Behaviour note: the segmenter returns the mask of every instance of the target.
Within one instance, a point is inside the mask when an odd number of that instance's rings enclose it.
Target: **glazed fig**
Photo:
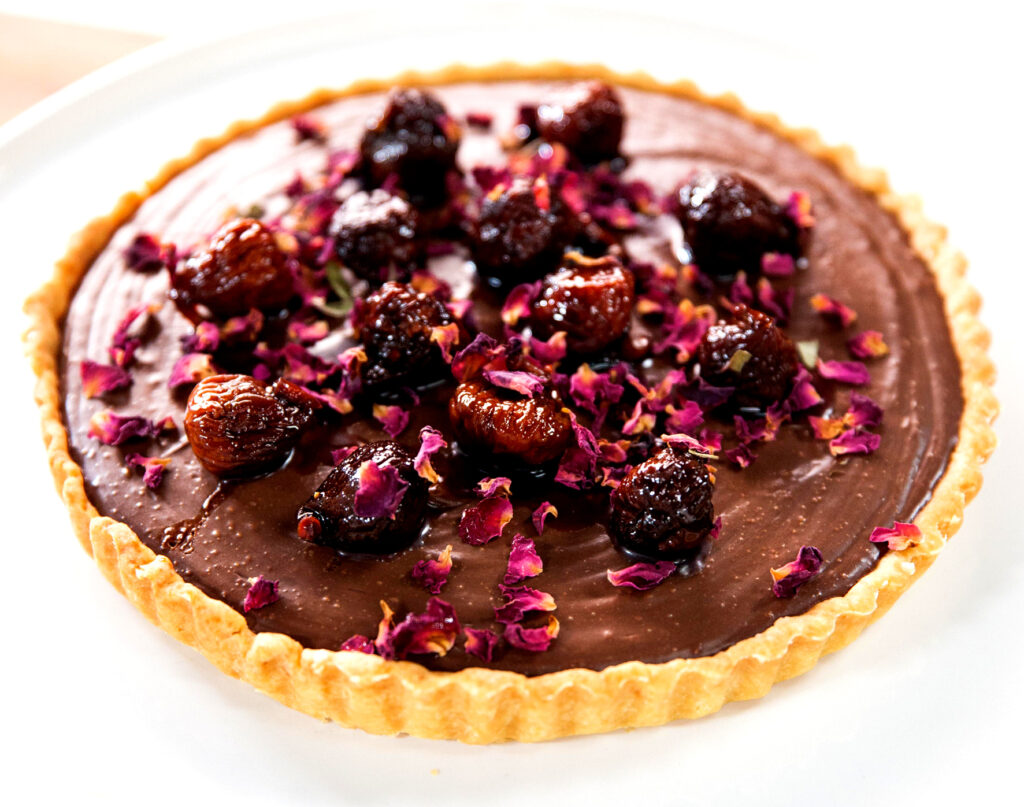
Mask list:
[[[555,267],[564,250],[570,243],[577,229],[575,218],[557,192],[553,192],[546,180],[518,177],[508,185],[498,185],[485,197],[472,233],[473,255],[478,267],[485,276],[512,283],[535,279]]]
[[[572,441],[572,428],[569,416],[560,402],[547,394],[525,397],[496,387],[479,378],[461,383],[451,398],[449,409],[451,422],[461,446],[469,452],[498,458],[513,459],[533,467],[558,459]]]
[[[269,313],[285,307],[294,295],[294,275],[289,267],[287,257],[279,248],[270,230],[257,219],[244,218],[229,222],[215,233],[208,246],[190,257],[183,266],[172,274],[170,296],[190,319],[195,319],[195,307],[204,306],[214,317],[225,318],[245,314],[254,308]]]
[[[400,445],[390,439],[362,445],[342,460],[328,475],[313,494],[299,509],[297,515],[297,530],[300,538],[348,552],[380,554],[391,552],[411,543],[417,537],[427,503],[429,484],[414,470],[413,457]]]
[[[450,326],[455,321],[445,304],[435,296],[417,291],[407,284],[389,281],[368,296],[354,323],[357,337],[363,341],[368,360],[362,369],[363,381],[368,387],[399,384],[407,385],[433,380],[444,368],[440,350],[431,338],[434,327]]]
[[[454,119],[448,115],[444,106],[431,92],[410,88],[392,90],[381,114],[367,126],[360,143],[360,153],[364,175],[373,186],[381,186],[394,174],[400,188],[410,195],[414,203],[429,206],[444,200],[446,192],[446,174],[455,168],[455,159],[461,136],[460,128]]]
[[[698,458],[667,446],[650,458],[633,468],[611,494],[611,530],[616,541],[623,547],[649,557],[676,560],[697,546],[713,527],[714,513],[712,499],[713,487],[707,466]]]
[[[557,331],[565,331],[568,349],[580,354],[590,354],[601,350],[622,337],[628,327],[634,300],[634,279],[632,273],[611,255],[595,259],[587,258],[578,253],[567,253],[558,271],[545,278],[538,296],[533,303],[530,321],[534,335],[547,340]]]
[[[202,379],[193,389],[186,405],[184,427],[188,440],[199,462],[210,472],[222,477],[247,475],[271,469],[283,462],[296,444],[321,404],[301,387],[281,378],[270,386],[246,375],[219,374]]]
[[[735,388],[732,399],[737,406],[762,408],[786,397],[799,369],[799,356],[794,344],[769,315],[743,305],[735,305],[729,319],[711,326],[702,339],[695,354],[702,378],[712,385]]]
[[[700,170],[693,173],[676,194],[677,212],[693,260],[704,273],[716,277],[727,278],[743,270],[750,276],[760,271],[762,255],[771,252],[788,254],[798,258],[800,252],[798,229],[783,209],[757,184],[740,174],[720,171]]]
[[[547,141],[561,143],[584,163],[594,163],[614,158],[619,155],[619,148],[624,126],[624,115],[622,105],[616,90],[604,82],[593,81],[574,85],[537,107],[536,118],[536,127],[540,136]]]
[[[371,192],[358,192],[346,199],[333,216],[329,230],[335,241],[335,252],[340,261],[347,266],[358,276],[375,283],[386,280],[392,272],[407,273],[417,256],[416,234],[417,218],[414,209],[402,198],[379,189]]]

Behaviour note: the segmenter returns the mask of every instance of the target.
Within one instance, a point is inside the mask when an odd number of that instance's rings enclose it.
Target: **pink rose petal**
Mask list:
[[[495,619],[504,624],[519,622],[529,613],[540,611],[554,611],[557,607],[553,597],[549,593],[524,586],[510,586],[501,583],[498,588],[506,599],[503,605],[495,608]]]
[[[465,647],[466,652],[486,662],[492,662],[499,638],[493,631],[486,629],[467,628],[463,629],[466,636]]]
[[[118,366],[104,365],[88,360],[83,360],[80,366],[80,374],[83,394],[88,398],[94,398],[106,393],[128,387],[132,382],[132,377],[126,370]]]
[[[865,330],[852,337],[847,343],[850,353],[857,358],[862,359],[879,358],[889,354],[889,349],[881,332],[872,330]]]
[[[870,382],[870,374],[862,362],[856,361],[823,361],[819,358],[817,367],[819,374],[826,379],[857,386],[864,385]]]
[[[379,655],[388,660],[399,660],[413,654],[432,654],[444,657],[451,649],[462,629],[452,604],[433,596],[428,601],[424,614],[409,613],[401,622],[391,627],[391,610],[385,606],[385,617],[382,621],[378,636],[374,643]]]
[[[904,523],[896,521],[891,528],[881,527],[874,528],[868,540],[875,543],[886,543],[890,550],[899,551],[919,544],[922,538],[922,533],[919,527],[910,523]]]
[[[424,426],[420,432],[420,447],[414,460],[414,468],[420,477],[433,484],[440,482],[440,477],[432,466],[431,457],[439,451],[449,446],[439,431],[429,426]]]
[[[396,405],[374,404],[372,409],[373,417],[380,423],[382,428],[391,438],[395,438],[403,432],[409,423],[409,412]]]
[[[360,467],[358,471],[359,484],[354,499],[353,510],[358,517],[373,519],[385,517],[393,519],[409,485],[401,476],[399,470],[394,465],[379,466],[372,460],[366,460]]]
[[[484,498],[490,498],[499,495],[511,496],[511,479],[507,477],[487,477],[479,481],[476,488],[477,494]]]
[[[479,503],[468,507],[463,511],[459,525],[459,536],[467,544],[478,546],[484,545],[501,536],[504,527],[511,521],[513,510],[511,503],[505,497],[493,497],[485,499]]]
[[[259,609],[276,602],[280,599],[278,591],[278,581],[268,579],[261,575],[255,578],[249,578],[250,586],[244,598],[243,607],[244,612]]]
[[[433,594],[439,594],[447,581],[453,565],[451,559],[452,545],[447,545],[436,559],[427,559],[418,561],[414,566],[411,573],[413,579]]]
[[[676,571],[676,565],[670,561],[660,561],[655,563],[639,562],[617,571],[607,570],[607,578],[612,585],[619,587],[627,587],[640,591],[645,591],[656,587]]]
[[[855,427],[844,432],[830,441],[829,446],[830,451],[833,456],[839,456],[849,454],[870,454],[878,449],[881,439],[879,435],[864,431]]]
[[[214,375],[218,372],[214,366],[210,355],[205,353],[189,353],[179,358],[172,369],[167,382],[168,387],[173,389],[180,386],[196,384],[203,379]]]
[[[136,453],[125,456],[125,463],[130,467],[140,467],[144,469],[143,478],[144,484],[151,489],[157,489],[160,485],[171,458],[149,457]]]
[[[558,512],[554,505],[546,501],[536,508],[531,517],[532,522],[539,536],[543,533],[547,517],[558,517]]]
[[[549,615],[547,625],[542,627],[534,628],[526,628],[519,624],[512,624],[506,625],[504,632],[505,639],[515,648],[532,652],[543,652],[548,650],[552,641],[559,635],[559,622],[553,615]]]
[[[778,598],[786,598],[791,597],[796,593],[797,589],[820,572],[823,560],[822,555],[818,549],[812,546],[803,546],[799,551],[796,559],[779,568],[771,568],[771,575],[773,579],[772,592]]]
[[[835,321],[843,327],[847,327],[857,320],[857,315],[855,311],[834,298],[819,292],[810,298],[811,307],[824,317]]]
[[[513,585],[519,583],[528,578],[535,577],[543,571],[543,562],[536,550],[534,540],[517,533],[513,538],[507,568],[503,581],[504,585]]]

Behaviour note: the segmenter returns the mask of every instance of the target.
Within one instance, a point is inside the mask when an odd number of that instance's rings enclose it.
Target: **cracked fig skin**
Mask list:
[[[116,230],[138,210],[144,196],[126,194],[112,213],[89,224],[57,266],[54,278],[25,304],[33,322],[25,338],[37,380],[36,397],[41,409],[44,440],[58,491],[69,511],[75,532],[107,578],[152,621],[209,658],[221,670],[310,715],[381,734],[401,733],[479,743],[507,740],[531,741],[647,725],[713,713],[727,701],[761,697],[774,683],[808,670],[822,654],[841,648],[884,611],[927,568],[961,523],[964,507],[981,487],[980,467],[995,445],[991,423],[998,409],[991,388],[995,372],[986,354],[989,336],[977,319],[980,297],[964,280],[965,258],[946,244],[944,229],[923,219],[918,202],[892,193],[883,174],[860,168],[848,150],[827,147],[813,132],[790,130],[773,117],[749,112],[730,96],[709,99],[688,83],[662,85],[642,75],[618,76],[602,68],[548,64],[531,67],[503,64],[485,68],[452,68],[432,75],[405,75],[396,81],[362,82],[351,90],[318,92],[299,102],[277,106],[261,121],[232,126],[222,137],[201,142],[185,160],[170,165],[147,186],[147,196],[156,193],[182,171],[243,134],[352,93],[386,89],[398,82],[441,85],[466,81],[601,78],[617,85],[695,101],[753,122],[816,157],[892,214],[935,276],[961,371],[963,405],[956,447],[929,500],[913,520],[923,533],[919,545],[887,554],[844,595],[823,600],[804,613],[782,621],[709,657],[681,658],[661,663],[626,662],[599,670],[573,668],[531,677],[507,671],[476,668],[440,673],[411,662],[394,662],[358,653],[311,649],[278,632],[252,633],[242,614],[183,580],[167,557],[150,550],[127,525],[100,513],[90,500],[81,469],[70,456],[59,382],[62,321],[79,280]]]

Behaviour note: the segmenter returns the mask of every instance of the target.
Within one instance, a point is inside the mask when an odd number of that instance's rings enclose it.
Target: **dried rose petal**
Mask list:
[[[506,624],[520,622],[529,613],[537,611],[554,611],[557,607],[553,597],[549,593],[524,586],[510,586],[500,583],[499,588],[506,600],[503,605],[494,609],[496,621]]]
[[[556,364],[566,356],[567,350],[566,331],[556,331],[548,340],[544,341],[531,336],[528,343],[531,354],[539,361],[545,365]]]
[[[844,430],[844,421],[840,418],[829,418],[809,416],[808,421],[816,439],[823,440],[831,440],[841,434]]]
[[[761,277],[757,284],[756,295],[758,307],[784,323],[788,321],[795,297],[795,289],[791,288],[779,290],[774,288],[770,281],[765,277]]]
[[[880,527],[874,528],[868,540],[875,543],[886,543],[890,550],[899,551],[919,544],[922,538],[922,531],[914,524],[895,521],[892,528]]]
[[[488,498],[502,494],[500,495],[511,496],[511,479],[507,477],[487,477],[479,481],[477,485],[477,492],[481,497]]]
[[[359,486],[354,497],[353,509],[356,515],[362,518],[376,519],[386,516],[393,519],[409,485],[401,476],[398,468],[392,465],[388,465],[382,468],[372,460],[368,460],[360,466],[358,473]]]
[[[331,458],[331,462],[335,465],[339,464],[341,461],[353,453],[358,449],[358,445],[351,445],[349,446],[344,446],[337,449],[331,450],[330,454]]]
[[[543,652],[549,649],[551,641],[557,637],[559,632],[559,622],[553,615],[549,615],[547,625],[539,628],[525,628],[519,624],[512,624],[506,625],[504,632],[505,639],[514,647],[523,650],[534,652]]]
[[[695,306],[688,298],[684,298],[678,305],[667,308],[661,330],[664,335],[662,339],[654,345],[654,353],[661,354],[672,348],[675,352],[675,362],[680,365],[689,361],[700,343],[705,333],[718,320],[718,314],[712,306],[708,305]]]
[[[795,272],[795,264],[792,254],[770,252],[762,255],[761,264],[762,273],[770,277],[791,277]]]
[[[535,577],[543,571],[543,562],[536,550],[534,540],[517,533],[513,538],[506,572],[503,581],[504,585],[513,585],[531,577]]]
[[[218,349],[220,342],[220,329],[213,323],[206,320],[196,325],[194,332],[183,336],[181,341],[183,349],[186,353],[201,352],[212,353]]]
[[[353,409],[350,399],[341,393],[330,390],[326,390],[318,391],[306,388],[306,392],[315,399],[342,415],[347,414]],[[269,376],[262,378],[254,371],[254,375],[258,380],[269,381]]]
[[[453,564],[451,559],[452,545],[448,544],[436,559],[427,559],[418,561],[414,566],[411,573],[413,579],[433,594],[438,594],[446,583]]]
[[[640,591],[645,591],[656,587],[669,577],[677,569],[672,561],[659,561],[654,563],[640,562],[616,571],[607,570],[607,578],[612,585],[619,587],[628,587]]]
[[[511,290],[506,298],[501,311],[502,322],[511,327],[516,326],[520,320],[531,316],[532,304],[540,292],[542,281],[537,282],[520,284]]]
[[[118,366],[104,365],[88,360],[82,360],[80,367],[80,373],[83,393],[86,398],[94,398],[105,393],[125,388],[132,384],[131,375],[124,369]]]
[[[500,354],[502,350],[496,340],[484,333],[478,333],[471,343],[456,354],[451,367],[454,376],[460,383],[474,376],[496,356]]]
[[[297,115],[291,119],[290,123],[296,134],[296,140],[300,142],[309,140],[320,143],[326,142],[327,136],[327,126],[319,119],[309,115]]]
[[[670,433],[680,433],[693,434],[702,426],[704,419],[704,413],[700,406],[694,401],[686,401],[680,410],[669,404],[665,410],[668,415],[665,426]]]
[[[606,401],[613,404],[618,403],[624,393],[624,387],[612,380],[611,373],[607,372],[600,373],[593,371],[589,364],[583,363],[570,378],[570,394],[577,405],[593,414],[598,414],[598,401]]]
[[[329,331],[329,327],[327,321],[323,319],[308,323],[293,321],[288,324],[287,333],[289,339],[303,343],[312,344],[320,341],[328,335]]]
[[[276,602],[280,599],[278,591],[278,585],[279,581],[266,579],[262,574],[257,577],[249,579],[250,586],[245,596],[243,604],[243,609],[246,613],[252,610],[259,609]]]
[[[819,373],[823,378],[853,385],[863,385],[870,382],[870,375],[864,364],[858,361],[823,361],[819,359],[817,368]]]
[[[735,278],[730,286],[729,297],[730,302],[737,304],[752,305],[754,298],[754,293],[747,280],[745,272],[740,271]]]
[[[689,454],[706,459],[716,459],[716,449],[712,446],[703,443],[699,440],[684,433],[662,435],[662,440],[668,445],[678,449],[685,449]]]
[[[880,436],[855,427],[844,432],[829,442],[830,453],[834,456],[850,454],[870,454],[877,450],[881,441]]]
[[[612,464],[619,464],[624,463],[627,459],[627,453],[633,442],[623,439],[613,442],[602,439],[599,440],[599,447],[602,461]]]
[[[214,375],[218,372],[214,366],[210,355],[205,353],[189,353],[178,359],[172,369],[167,383],[169,388],[175,388],[179,386],[195,384],[205,378]]]
[[[797,225],[800,229],[808,229],[814,226],[815,220],[812,214],[812,209],[810,197],[806,192],[797,190],[792,192],[789,197],[786,209],[787,214]]]
[[[835,299],[821,292],[812,296],[809,301],[813,309],[823,316],[838,322],[843,327],[847,327],[857,320],[857,312]]]
[[[355,346],[347,349],[340,354],[338,358],[338,363],[342,372],[347,378],[356,379],[359,377],[361,366],[367,362],[368,358],[367,354],[362,346]]]
[[[522,371],[494,370],[485,370],[482,375],[488,382],[497,387],[513,391],[525,397],[531,398],[542,393],[544,386],[544,381],[538,376],[528,372]]]
[[[149,457],[136,453],[125,456],[125,463],[130,467],[140,467],[144,469],[143,480],[146,486],[151,489],[157,489],[161,483],[167,467],[171,458]]]
[[[419,436],[421,444],[414,460],[414,468],[419,476],[431,483],[435,484],[440,481],[440,477],[432,466],[431,457],[440,450],[448,446],[441,433],[433,427],[426,426],[421,429]]]
[[[570,447],[565,452],[556,473],[554,480],[557,483],[574,489],[581,490],[589,485],[596,470],[596,464],[593,456],[585,450],[575,447]]]
[[[361,634],[355,634],[343,642],[339,648],[340,651],[346,651],[359,652],[370,655],[375,654],[375,647],[373,641]]]
[[[453,363],[453,355],[452,350],[459,340],[460,329],[458,323],[450,323],[446,325],[436,326],[431,327],[430,338],[431,343],[438,345],[444,360],[447,364]]]
[[[132,364],[135,352],[141,344],[140,338],[129,337],[128,331],[140,316],[158,311],[162,305],[158,303],[136,306],[130,309],[117,326],[111,340],[111,344],[108,350],[108,354],[115,365],[126,368]]]
[[[492,662],[499,638],[493,631],[486,629],[467,628],[463,629],[466,636],[465,647],[466,652],[486,662]]]
[[[247,314],[229,318],[220,329],[220,336],[223,340],[234,343],[255,341],[263,327],[265,318],[261,311],[252,308]]]
[[[375,645],[378,652],[383,658],[390,660],[404,659],[411,654],[435,654],[442,657],[453,647],[461,627],[452,604],[433,596],[428,601],[425,613],[421,614],[410,613],[398,624],[390,628],[391,612],[384,602],[385,614]]]
[[[120,416],[108,410],[96,413],[90,420],[88,435],[108,445],[116,446],[131,439],[155,437],[164,429],[168,419],[160,423],[155,423],[145,418],[137,416]]]
[[[882,333],[874,330],[865,330],[852,337],[847,343],[848,348],[853,356],[860,359],[878,358],[889,354],[889,348],[885,341]]]
[[[546,501],[536,508],[531,517],[532,522],[539,536],[543,533],[545,522],[548,516],[558,518],[558,512],[554,505]]]
[[[731,449],[725,451],[721,454],[726,460],[735,464],[741,468],[746,468],[750,466],[756,458],[756,456],[748,444],[742,444]]]
[[[176,250],[173,244],[163,244],[150,234],[140,233],[124,251],[123,256],[128,269],[141,272],[152,272],[173,266],[177,262]]]
[[[796,559],[779,568],[771,568],[771,575],[773,579],[772,592],[777,598],[786,598],[791,597],[796,593],[797,589],[820,572],[823,560],[821,552],[813,546],[803,546],[799,551]]]
[[[382,428],[391,438],[395,438],[405,430],[409,422],[409,413],[397,405],[374,404],[372,410],[374,418],[380,423]]]
[[[811,376],[807,369],[801,366],[794,380],[793,390],[784,403],[784,409],[791,413],[803,411],[823,403],[823,399],[811,382]]]
[[[623,434],[633,436],[653,431],[656,425],[657,418],[654,413],[647,411],[647,402],[644,400],[640,400],[635,403],[631,416],[624,423],[622,429]]]
[[[459,525],[459,536],[467,544],[478,546],[486,544],[501,536],[504,527],[511,521],[513,510],[511,503],[505,497],[490,497],[475,505],[465,508],[462,514]]]
[[[851,396],[851,404],[843,419],[843,423],[852,427],[872,427],[877,426],[881,423],[883,416],[883,409],[869,397],[853,392]]]

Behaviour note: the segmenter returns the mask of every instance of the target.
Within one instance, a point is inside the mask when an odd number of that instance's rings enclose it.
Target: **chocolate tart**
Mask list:
[[[239,122],[219,137],[205,140],[76,236],[51,281],[25,304],[33,320],[27,337],[52,473],[79,539],[111,583],[153,621],[229,674],[310,715],[381,734],[401,733],[469,742],[529,741],[648,725],[710,714],[729,701],[755,698],[851,641],[925,571],[960,524],[964,508],[981,486],[981,466],[994,447],[994,369],[986,354],[989,335],[976,318],[981,299],[964,279],[966,261],[945,241],[945,230],[923,218],[918,200],[894,194],[883,173],[858,166],[849,148],[826,146],[813,131],[790,129],[773,116],[749,111],[732,96],[706,97],[691,83],[662,84],[642,74],[618,75],[596,66],[502,64],[364,82],[275,107],[259,120]],[[384,560],[345,556],[297,540],[292,515],[329,469],[330,461],[295,457],[278,472],[223,489],[182,443],[171,456],[172,472],[157,493],[147,493],[116,450],[91,443],[84,433],[100,402],[83,398],[79,377],[67,369],[101,351],[121,312],[152,290],[166,294],[166,275],[126,274],[121,256],[135,234],[145,230],[196,242],[215,228],[225,207],[272,196],[296,170],[311,171],[323,160],[315,142],[295,145],[290,119],[311,112],[326,122],[332,137],[352,141],[393,85],[430,86],[456,115],[482,111],[510,120],[518,104],[541,97],[558,82],[596,77],[622,92],[629,119],[625,144],[629,174],[662,183],[667,193],[695,164],[721,166],[755,176],[771,193],[807,186],[820,224],[807,255],[815,288],[844,298],[885,331],[893,353],[874,366],[870,391],[887,409],[882,447],[870,456],[837,461],[801,428],[759,447],[763,455],[742,472],[719,470],[723,533],[702,564],[648,592],[611,587],[604,572],[631,562],[611,541],[590,493],[532,487],[501,540],[486,548],[459,543],[455,519],[463,507],[440,509],[417,544]],[[480,625],[495,604],[512,532],[530,534],[530,506],[550,497],[561,512],[535,540],[547,567],[533,583],[555,593],[562,632],[545,653],[511,650],[486,663],[461,651],[400,661],[338,648],[350,635],[375,631],[380,599],[405,612],[422,610],[427,594],[409,580],[409,567],[452,543],[456,565],[446,590],[464,624]],[[167,390],[167,376],[191,327],[172,304],[153,315],[157,331],[129,396],[137,415],[180,418],[185,398]],[[789,561],[808,542],[822,546],[825,569],[791,598],[773,597],[769,568]],[[884,551],[867,540],[872,528],[903,520],[917,525],[921,537],[907,548]],[[491,133],[466,134],[459,159],[468,165],[500,157],[497,120]],[[796,337],[813,333],[826,346],[843,344],[814,311],[796,309],[790,326]],[[251,611],[242,604],[257,574],[280,580],[280,601]],[[406,436],[446,412],[436,388],[426,388]],[[371,417],[357,418],[338,427],[357,443],[381,437]],[[651,260],[677,261],[666,242],[652,236],[633,245]]]

